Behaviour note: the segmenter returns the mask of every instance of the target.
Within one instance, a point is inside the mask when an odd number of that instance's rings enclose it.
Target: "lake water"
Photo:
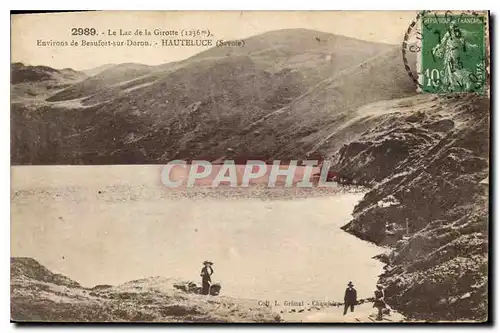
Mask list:
[[[215,263],[213,280],[221,282],[223,295],[256,299],[279,300],[342,300],[347,282],[353,281],[360,297],[372,296],[377,277],[382,271],[383,264],[371,258],[384,250],[342,231],[340,227],[349,221],[354,207],[364,194],[343,192],[338,189],[329,194],[299,196],[292,199],[278,191],[271,199],[267,191],[233,197],[230,191],[220,197],[212,190],[202,195],[183,190],[174,193],[160,184],[161,166],[36,166],[12,167],[11,256],[28,256],[36,259],[54,272],[62,273],[88,287],[100,284],[119,284],[130,280],[154,276],[166,276],[198,281],[202,262],[209,259]]]

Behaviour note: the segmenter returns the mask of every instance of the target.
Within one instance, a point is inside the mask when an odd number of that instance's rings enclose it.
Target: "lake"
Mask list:
[[[349,221],[354,207],[364,194],[358,191],[305,189],[299,194],[297,189],[257,189],[249,194],[241,190],[188,189],[172,190],[160,185],[161,166],[12,166],[11,255],[33,257],[52,271],[66,275],[87,287],[99,284],[119,284],[131,280],[153,276],[164,276],[199,281],[203,260],[214,261],[213,281],[222,283],[222,295],[267,300],[327,300],[342,301],[347,282],[353,281],[359,298],[372,296],[377,277],[382,271],[383,264],[371,258],[383,252],[382,248],[363,241],[339,229]]]

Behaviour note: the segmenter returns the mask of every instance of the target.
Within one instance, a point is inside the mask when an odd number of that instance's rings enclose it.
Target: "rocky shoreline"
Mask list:
[[[387,302],[410,319],[432,321],[487,321],[488,279],[488,175],[489,171],[488,142],[489,100],[478,96],[468,97],[459,96],[431,97],[428,102],[413,106],[406,113],[400,112],[393,114],[378,125],[362,134],[356,141],[344,146],[337,157],[339,170],[356,179],[371,183],[371,189],[354,209],[353,219],[342,229],[360,238],[393,249],[389,254],[379,257],[386,265],[379,282],[385,286]]]

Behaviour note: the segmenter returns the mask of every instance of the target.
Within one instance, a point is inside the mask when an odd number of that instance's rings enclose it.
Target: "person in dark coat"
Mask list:
[[[209,261],[204,261],[203,263],[204,267],[202,268],[200,276],[202,277],[202,294],[204,295],[208,295],[210,290],[211,280],[211,275],[213,274],[213,270],[212,267],[213,263]]]
[[[383,311],[387,306],[385,302],[385,294],[381,285],[377,285],[377,289],[374,293],[375,295],[375,299],[373,307],[378,309],[377,321],[378,320],[382,320],[383,312]]]
[[[345,292],[344,303],[344,314],[345,316],[349,307],[352,313],[353,311],[357,301],[357,291],[353,288],[354,286],[351,281],[350,283],[349,281],[348,286],[348,287]]]

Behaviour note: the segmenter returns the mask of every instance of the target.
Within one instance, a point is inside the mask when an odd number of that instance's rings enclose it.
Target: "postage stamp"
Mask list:
[[[465,92],[484,93],[486,82],[486,45],[485,40],[486,36],[487,16],[473,12],[469,13],[463,12],[456,15],[449,12],[441,13],[430,12],[422,14],[421,23],[420,55],[419,60],[420,87],[422,92],[433,93],[460,93]]]
[[[488,12],[424,11],[91,11],[44,13],[11,12],[10,115],[10,249],[10,318],[13,323],[274,323],[493,323],[489,272],[490,142],[491,107]]]

